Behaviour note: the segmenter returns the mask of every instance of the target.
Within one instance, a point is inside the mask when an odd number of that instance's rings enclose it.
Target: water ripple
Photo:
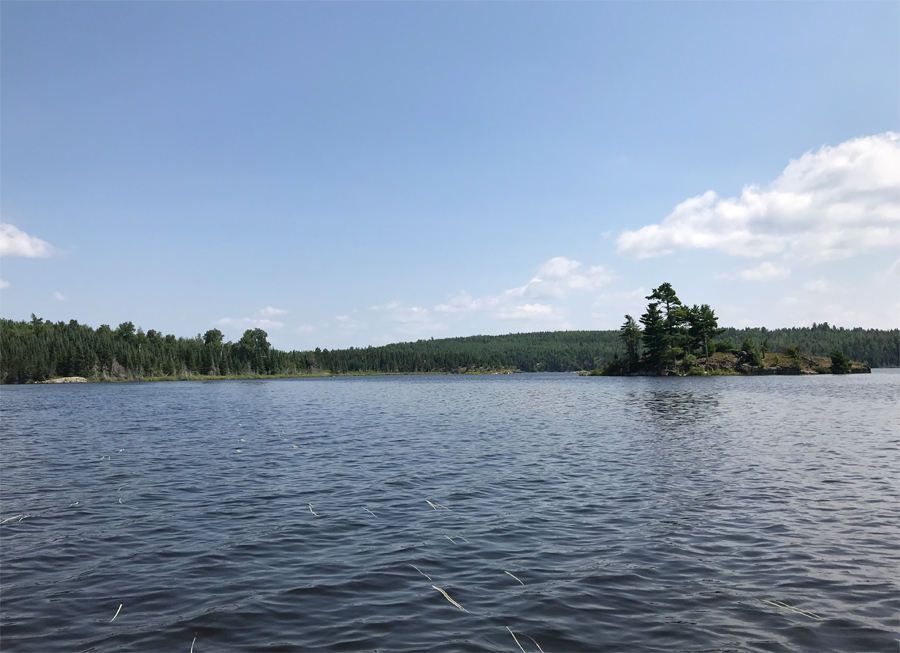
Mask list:
[[[4,387],[0,397],[3,454],[0,499],[0,545],[3,559],[2,646],[13,651],[188,650],[195,638],[194,650],[457,650],[596,651],[896,651],[900,644],[898,430],[899,374],[880,372],[867,376],[655,379],[580,378],[562,374],[479,377],[392,377],[151,384],[101,384]]]

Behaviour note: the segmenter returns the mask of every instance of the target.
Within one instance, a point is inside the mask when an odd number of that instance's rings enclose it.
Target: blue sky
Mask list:
[[[125,321],[186,337],[216,327],[235,340],[245,328],[263,326],[277,348],[345,347],[433,337],[539,330],[618,328],[626,312],[639,316],[653,287],[669,280],[686,303],[710,303],[723,325],[780,327],[827,321],[841,326],[900,327],[900,5],[893,3],[4,3],[0,7],[0,279],[0,314],[7,318],[75,319],[95,326]]]

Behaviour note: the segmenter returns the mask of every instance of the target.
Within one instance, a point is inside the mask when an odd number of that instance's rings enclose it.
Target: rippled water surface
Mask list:
[[[589,651],[897,651],[900,644],[899,374],[880,370],[869,376],[622,379],[553,374],[470,377],[437,376],[2,387],[1,550],[0,644],[4,651],[242,651],[382,650]]]

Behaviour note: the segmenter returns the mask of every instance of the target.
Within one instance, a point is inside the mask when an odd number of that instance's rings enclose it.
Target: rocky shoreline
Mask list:
[[[618,373],[600,370],[578,372],[583,376],[671,376],[738,375],[751,376],[784,375],[849,374],[871,373],[871,366],[866,362],[851,361],[848,371],[837,371],[832,367],[832,358],[821,356],[813,356],[804,354],[792,355],[781,353],[765,353],[760,359],[751,352],[733,350],[729,352],[718,352],[707,357],[698,357],[690,368],[685,369],[681,361],[677,361],[661,370],[655,370],[644,367],[635,371]]]

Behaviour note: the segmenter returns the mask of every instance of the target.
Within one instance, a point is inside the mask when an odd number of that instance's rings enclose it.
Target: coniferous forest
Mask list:
[[[126,321],[114,329],[104,324],[95,329],[77,322],[49,322],[33,316],[30,321],[0,320],[0,383],[38,382],[57,377],[79,376],[94,380],[135,380],[157,378],[176,378],[364,373],[464,373],[497,371],[556,372],[599,369],[615,358],[629,355],[621,331],[575,331],[543,332],[421,340],[375,347],[286,352],[271,348],[266,331],[259,329],[247,330],[237,342],[228,342],[217,328],[191,338],[166,335],[152,329],[145,331]],[[900,367],[900,330],[853,329],[835,328],[823,323],[810,327],[782,329],[716,329],[719,344],[739,343],[748,339],[766,343],[772,352],[792,345],[811,355],[826,356],[839,350],[852,360],[868,362],[872,367]]]

